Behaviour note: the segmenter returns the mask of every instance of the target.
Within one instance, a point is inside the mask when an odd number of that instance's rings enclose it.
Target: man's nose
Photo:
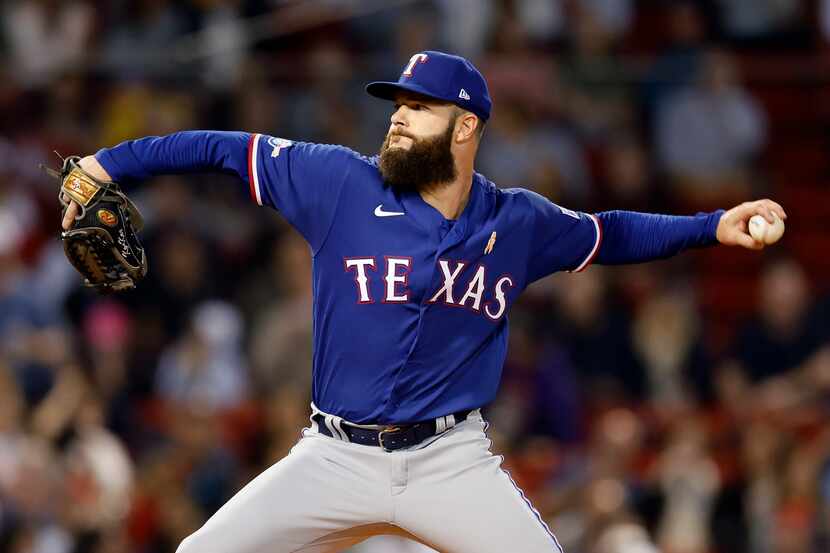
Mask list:
[[[400,106],[391,114],[390,120],[393,125],[401,125],[405,126],[406,122],[406,106]]]

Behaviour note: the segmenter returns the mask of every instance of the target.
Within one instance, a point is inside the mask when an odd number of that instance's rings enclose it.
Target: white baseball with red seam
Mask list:
[[[750,218],[748,225],[749,234],[757,241],[768,245],[777,242],[784,233],[785,227],[783,220],[778,217],[777,214],[773,213],[774,222],[771,224],[761,215],[755,215]]]

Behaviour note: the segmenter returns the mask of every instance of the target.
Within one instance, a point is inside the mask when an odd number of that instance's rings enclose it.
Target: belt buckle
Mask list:
[[[396,426],[392,426],[383,429],[378,432],[378,439],[379,445],[384,451],[390,452],[395,451],[386,447],[383,442],[384,434],[389,433],[400,431],[400,427]]]

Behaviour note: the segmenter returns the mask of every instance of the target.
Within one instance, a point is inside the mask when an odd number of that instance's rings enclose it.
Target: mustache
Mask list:
[[[417,140],[416,137],[410,134],[405,132],[395,131],[391,131],[388,133],[388,137],[396,136],[400,136],[409,138],[413,140]]]

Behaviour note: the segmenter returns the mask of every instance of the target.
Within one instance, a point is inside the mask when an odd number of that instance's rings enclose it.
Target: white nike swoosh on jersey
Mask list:
[[[374,215],[378,217],[384,217],[397,216],[404,215],[404,212],[396,212],[384,211],[382,208],[382,204],[379,204],[374,211]]]

